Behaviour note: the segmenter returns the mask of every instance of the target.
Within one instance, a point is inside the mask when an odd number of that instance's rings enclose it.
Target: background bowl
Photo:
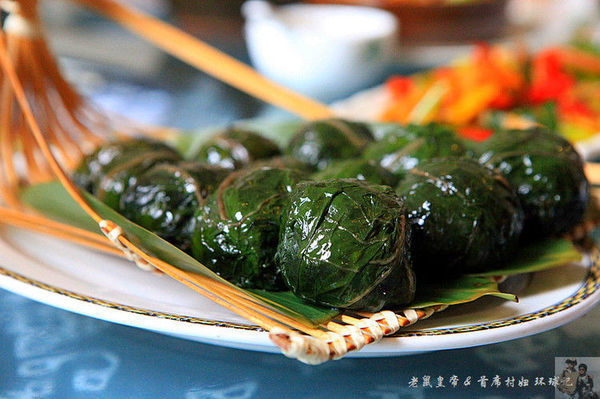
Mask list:
[[[378,82],[396,54],[397,32],[397,20],[392,14],[375,8],[341,5],[294,4],[274,7],[263,1],[253,0],[244,4],[243,13],[246,19],[245,36],[250,58],[257,70],[270,78],[292,89],[322,100],[331,100]]]

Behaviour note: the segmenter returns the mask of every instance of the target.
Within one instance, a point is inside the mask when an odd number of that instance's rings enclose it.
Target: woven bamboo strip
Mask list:
[[[4,42],[0,40],[0,61],[4,74],[8,79],[13,89],[15,97],[22,111],[28,125],[52,171],[57,177],[71,196],[78,202],[85,212],[93,218],[96,222],[100,222],[102,219],[82,198],[78,188],[74,184],[67,176],[55,158],[35,118],[18,77],[9,57],[8,56]]]

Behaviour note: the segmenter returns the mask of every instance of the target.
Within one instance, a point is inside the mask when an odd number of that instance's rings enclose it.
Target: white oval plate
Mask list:
[[[130,262],[31,232],[3,226],[0,230],[0,287],[46,304],[96,318],[192,340],[225,346],[270,352],[280,351],[269,340],[267,333],[238,316],[165,276],[142,271]],[[350,356],[390,356],[488,344],[523,337],[554,328],[583,315],[600,299],[600,267],[587,259],[580,264],[573,264],[534,274],[525,289],[521,290],[519,303],[508,302],[493,298],[487,298],[468,304],[453,307],[398,333],[395,337],[387,337],[377,344],[368,345]]]

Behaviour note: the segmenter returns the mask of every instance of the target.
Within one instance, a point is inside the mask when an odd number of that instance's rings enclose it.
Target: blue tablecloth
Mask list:
[[[589,365],[588,373],[599,379],[600,373],[600,306],[578,320],[552,331],[513,341],[473,348],[442,351],[410,356],[379,358],[347,358],[317,366],[309,366],[280,355],[231,349],[188,341],[97,320],[50,307],[13,294],[0,290],[0,399],[129,398],[234,399],[267,398],[348,398],[357,397],[385,399],[415,398],[553,398],[556,393],[551,381],[564,367],[564,357],[573,357]]]

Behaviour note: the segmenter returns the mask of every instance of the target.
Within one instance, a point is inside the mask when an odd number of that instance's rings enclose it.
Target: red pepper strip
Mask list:
[[[491,100],[489,107],[496,109],[506,109],[515,104],[515,92],[521,89],[523,85],[523,79],[519,70],[507,62],[503,62],[502,55],[498,50],[487,43],[478,43],[472,54],[472,59],[475,67],[475,71],[478,72],[485,81],[492,81],[501,88],[496,97]]]
[[[570,100],[564,100],[558,102],[559,110],[560,113],[566,115],[576,115],[593,118],[599,116],[583,102],[572,99]]]
[[[477,42],[474,49],[473,48],[472,58],[475,63],[489,62],[491,57],[492,47],[489,43],[485,42]]]
[[[479,127],[463,127],[458,129],[458,133],[463,137],[478,142],[483,141],[490,137],[493,133],[493,130]]]
[[[415,86],[414,82],[410,77],[395,76],[388,79],[386,83],[387,88],[392,94],[393,98],[402,98],[412,90]]]
[[[493,109],[507,109],[514,105],[515,100],[512,94],[508,92],[504,91],[499,93],[489,104],[489,107]]]
[[[536,58],[533,63],[532,76],[532,81],[531,86],[527,94],[528,100],[534,104],[538,104],[553,100],[557,100],[563,97],[569,89],[573,87],[575,83],[573,78],[563,71],[560,57],[552,50],[541,52]]]

